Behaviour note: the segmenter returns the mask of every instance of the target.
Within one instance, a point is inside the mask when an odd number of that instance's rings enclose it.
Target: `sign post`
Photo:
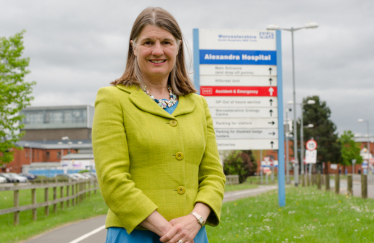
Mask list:
[[[194,78],[195,86],[206,99],[212,116],[219,150],[278,150],[278,178],[279,206],[285,206],[285,184],[284,151],[282,66],[281,43],[281,31],[266,31],[211,29],[193,29],[194,59]]]

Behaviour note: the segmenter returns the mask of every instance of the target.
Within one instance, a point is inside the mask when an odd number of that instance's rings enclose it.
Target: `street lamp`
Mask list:
[[[301,174],[304,174],[304,160],[303,162],[304,154],[304,145],[303,128],[304,128],[303,121],[303,106],[306,105],[312,105],[316,103],[315,101],[310,99],[305,103],[296,103],[296,104],[292,101],[288,101],[288,104],[291,105],[300,105],[301,109],[301,117],[300,132],[301,150],[301,157],[300,155],[301,163]],[[296,166],[297,158],[297,141],[295,143],[296,145],[296,149],[295,164]],[[315,126],[313,124],[309,124],[307,127],[311,128]],[[295,134],[297,130],[295,127],[295,131],[294,135]]]
[[[70,148],[70,144],[71,144],[70,140],[68,136],[64,136],[63,138],[62,136],[62,140],[68,140],[68,154],[70,154],[71,153]]]
[[[367,132],[368,136],[367,145],[368,164],[369,164],[370,158],[370,142],[369,127],[369,121],[367,120],[362,119],[358,119],[358,122],[366,122],[367,124]]]
[[[281,28],[280,29],[278,25],[272,24],[274,25],[268,25],[267,30],[282,30],[289,31],[291,32],[292,42],[292,62],[293,82],[293,100],[294,106],[293,105],[294,112],[293,110],[294,116],[294,125],[295,129],[294,134],[294,151],[298,152],[297,151],[297,131],[296,126],[297,128],[296,119],[296,104],[295,83],[295,76],[294,55],[294,32],[301,29],[313,29],[318,27],[318,24],[314,22],[307,22],[304,27],[300,27],[296,28],[291,27],[290,29]],[[297,156],[295,156],[295,168],[294,172],[295,180],[295,186],[298,186],[298,165]]]

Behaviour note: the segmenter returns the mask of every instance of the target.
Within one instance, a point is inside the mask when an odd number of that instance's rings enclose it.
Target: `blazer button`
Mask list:
[[[176,158],[177,160],[181,160],[185,157],[184,156],[182,152],[177,152],[176,154]]]
[[[171,120],[169,124],[174,127],[177,126],[178,122],[175,120]]]
[[[177,192],[181,195],[183,195],[185,192],[185,188],[183,186],[179,186],[177,189]]]

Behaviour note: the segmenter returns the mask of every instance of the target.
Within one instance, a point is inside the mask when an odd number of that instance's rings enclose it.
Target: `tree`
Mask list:
[[[30,105],[30,101],[34,98],[31,96],[32,90],[32,85],[36,85],[36,82],[25,82],[24,79],[25,75],[31,72],[27,68],[29,64],[29,58],[22,58],[21,56],[24,49],[23,42],[23,35],[25,31],[20,32],[8,38],[4,37],[0,37],[0,164],[8,163],[13,160],[13,148],[21,149],[16,144],[24,134],[24,132],[20,132],[24,125],[19,123],[23,118],[23,116],[19,114],[22,109]]]
[[[357,164],[361,164],[363,161],[362,157],[360,155],[360,146],[353,140],[354,134],[350,131],[344,131],[343,135],[341,135],[340,139],[341,145],[342,143],[341,153],[342,161],[341,159],[341,164],[346,165],[352,165],[352,160],[355,159]]]
[[[252,175],[256,172],[257,166],[257,165],[251,151],[249,150],[247,151],[234,151],[230,153],[224,161],[224,167],[223,165],[225,175],[239,175],[239,183],[243,183],[246,179],[248,176]]]
[[[317,153],[317,163],[328,162],[339,163],[341,162],[341,144],[338,138],[338,135],[336,131],[336,125],[330,120],[331,112],[325,101],[320,100],[319,96],[310,96],[303,99],[303,103],[306,104],[308,100],[314,100],[316,104],[310,105],[303,105],[303,120],[304,126],[309,124],[313,124],[315,126],[312,128],[304,128],[304,141],[314,138],[318,144]]]

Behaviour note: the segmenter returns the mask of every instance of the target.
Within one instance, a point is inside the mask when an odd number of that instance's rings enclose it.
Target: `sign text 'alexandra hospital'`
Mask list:
[[[275,149],[279,148],[279,112],[278,96],[279,90],[278,64],[277,39],[275,32],[271,31],[223,30],[194,29],[194,64],[196,85],[199,89],[201,95],[205,96],[211,113],[216,134],[218,148],[222,150]]]

